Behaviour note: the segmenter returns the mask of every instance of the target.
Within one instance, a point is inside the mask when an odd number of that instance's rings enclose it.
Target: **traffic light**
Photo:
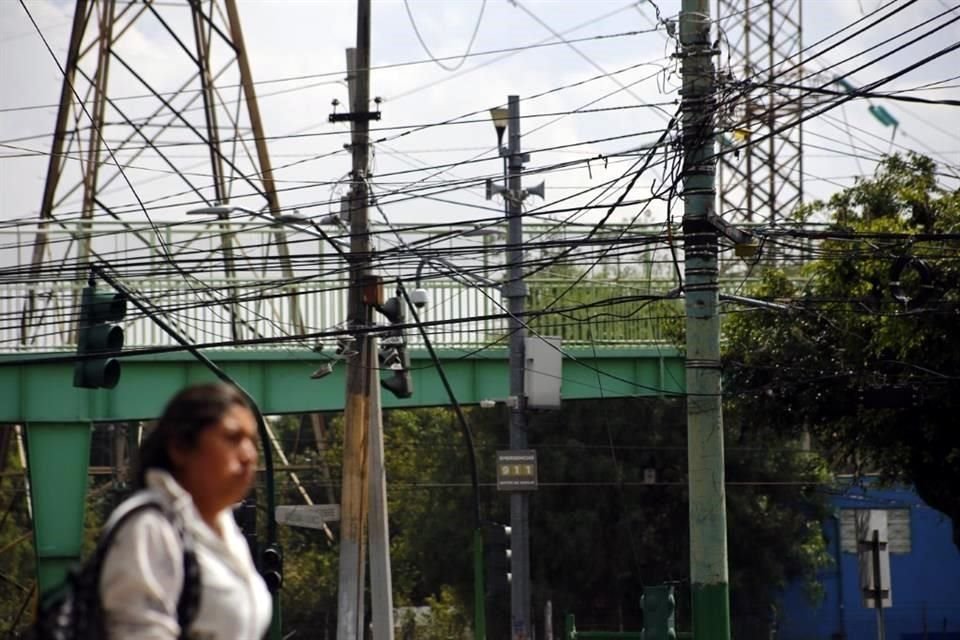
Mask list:
[[[248,497],[238,504],[234,505],[233,512],[234,518],[248,544],[252,556],[255,557],[257,548],[256,535],[257,508],[255,494],[251,493]]]
[[[676,636],[675,623],[675,600],[673,587],[666,585],[644,587],[641,599],[641,606],[643,610],[643,631],[642,636],[643,640],[675,640]]]
[[[410,370],[410,360],[405,345],[395,349],[384,358],[384,351],[381,347],[381,366],[387,366],[391,372],[390,377],[381,380],[381,386],[389,391],[397,398],[410,398],[413,393],[413,385]],[[385,365],[385,362],[392,362],[393,364]]]
[[[124,342],[123,327],[112,323],[118,322],[126,316],[126,295],[122,293],[108,292],[98,292],[93,281],[82,291],[78,336],[77,355],[81,357],[75,364],[73,386],[92,389],[101,388],[113,389],[117,384],[120,376],[120,362],[107,354],[117,353],[122,349]]]
[[[399,295],[389,299],[384,303],[375,308],[386,317],[391,326],[381,340],[378,356],[380,367],[390,372],[389,378],[381,379],[381,386],[389,391],[398,398],[410,398],[413,393],[413,385],[410,370],[410,361],[402,328],[394,326],[404,324],[406,316],[404,300]]]
[[[487,523],[484,527],[483,535],[485,556],[486,589],[488,597],[509,592],[511,580],[511,527],[497,523]]]
[[[275,545],[270,545],[265,548],[261,554],[261,564],[260,571],[268,590],[272,593],[276,593],[282,587],[283,577],[283,560],[282,553],[279,547]]]

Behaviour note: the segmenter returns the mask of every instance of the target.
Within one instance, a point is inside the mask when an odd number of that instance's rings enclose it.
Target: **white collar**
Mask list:
[[[203,520],[191,496],[176,480],[167,470],[154,468],[147,470],[145,477],[145,483],[148,489],[158,492],[169,502],[173,510],[183,518],[184,524],[196,538],[203,539],[207,545],[224,545],[228,536],[232,535],[236,526],[232,514],[232,509],[228,507],[217,515],[217,520],[224,537],[222,538]]]
[[[184,515],[191,510],[196,511],[191,496],[176,480],[168,471],[156,468],[146,470],[145,476],[145,484],[148,489],[158,492],[167,500],[175,511]]]
[[[217,517],[223,536],[218,535],[201,517],[190,494],[183,488],[169,472],[161,469],[150,469],[144,474],[147,488],[160,494],[183,519],[185,525],[195,540],[208,548],[219,550],[217,554],[241,576],[247,576],[256,572],[247,547],[247,542],[235,521],[231,507],[224,509]]]

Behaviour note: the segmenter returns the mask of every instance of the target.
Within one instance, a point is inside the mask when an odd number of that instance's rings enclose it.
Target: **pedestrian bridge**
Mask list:
[[[348,269],[341,256],[331,255],[329,234],[319,238],[293,228],[284,243],[276,242],[280,231],[268,224],[246,230],[226,221],[194,228],[184,224],[142,229],[84,221],[48,228],[32,248],[18,237],[0,244],[0,264],[20,266],[0,270],[0,422],[25,426],[40,587],[55,584],[80,553],[91,423],[152,420],[175,391],[190,383],[215,379],[211,372],[158,327],[150,316],[160,317],[244,387],[266,415],[341,411],[345,396],[345,362],[336,347],[344,334]],[[529,225],[523,242],[533,265],[551,265],[556,247],[579,246],[598,268],[587,274],[556,269],[532,269],[525,323],[531,336],[562,336],[561,396],[564,400],[679,395],[685,388],[684,358],[662,335],[663,318],[683,314],[678,299],[657,300],[676,287],[677,261],[664,236],[610,225],[597,234],[569,225],[561,228],[570,238]],[[496,234],[471,235],[477,228],[442,230],[433,225],[414,231],[390,228],[391,234],[409,233],[399,249],[375,243],[374,256],[393,256],[393,262],[377,262],[388,296],[391,276],[428,291],[430,300],[421,317],[458,402],[467,405],[508,400],[507,316],[497,281],[503,278],[503,246],[496,250]],[[72,386],[79,291],[87,284],[88,263],[98,263],[144,304],[150,313],[130,308],[123,322],[126,336],[120,381],[113,390],[81,390]],[[382,393],[384,408],[443,406],[451,403],[417,330],[407,329],[414,393],[408,400]],[[734,268],[721,267],[721,286],[741,287],[746,277]],[[310,376],[322,364],[332,365],[332,373],[318,380]],[[606,247],[652,247],[658,248],[608,254]]]
[[[154,237],[148,228],[139,234],[120,224],[113,235],[104,223],[92,235],[89,227],[50,229],[43,260],[32,270],[25,244],[14,238],[0,247],[4,264],[17,264],[0,285],[0,422],[23,425],[26,435],[40,588],[55,585],[80,554],[91,423],[155,419],[172,393],[190,383],[215,379],[212,373],[159,328],[150,316],[130,306],[123,322],[127,344],[120,355],[122,374],[114,390],[77,389],[72,386],[79,292],[87,283],[76,256],[51,254],[91,235],[98,239],[82,250],[88,261],[101,264],[138,299],[245,388],[265,415],[341,411],[345,396],[345,362],[336,350],[346,314],[346,269],[339,257],[322,257],[325,244],[310,238],[312,253],[300,244],[305,264],[290,250],[282,263],[254,251],[242,257],[241,247],[268,247],[273,230],[259,228],[260,239],[222,230],[167,228],[164,246],[126,246],[138,238],[147,242]],[[532,310],[558,299],[554,313],[525,319],[534,334],[564,336],[561,396],[566,399],[682,394],[685,374],[680,354],[661,339],[658,320],[636,318],[644,295],[672,288],[672,282],[653,278],[652,261],[645,272],[625,269],[578,281],[555,276],[529,279]],[[414,284],[429,291],[430,303],[422,310],[424,323],[458,402],[464,405],[508,399],[507,319],[496,280],[500,255],[483,252],[485,282],[467,282],[459,273],[437,274],[450,266],[423,254],[415,266],[423,274]],[[407,330],[414,392],[409,400],[382,393],[384,408],[442,406],[451,403],[417,330]],[[156,259],[163,252],[176,261],[193,255],[179,271],[169,271],[169,259]],[[579,314],[583,309],[623,320],[603,323]],[[332,364],[332,373],[318,380],[310,376],[322,364]],[[235,263],[224,266],[220,258],[232,247]],[[177,240],[176,234],[191,235],[191,243]],[[102,245],[108,238],[120,244],[108,249]],[[262,270],[239,268],[252,262]],[[3,256],[5,247],[19,254]]]
[[[191,382],[215,379],[205,366],[184,351],[122,358],[122,376],[115,390],[86,390],[72,387],[74,352],[0,355],[0,423],[44,423],[146,420],[156,417],[171,394]],[[324,360],[312,352],[235,349],[205,353],[251,394],[266,415],[342,411],[345,394],[345,366],[335,365],[331,375],[318,380],[309,377]],[[684,386],[683,359],[674,347],[653,344],[601,349],[578,347],[564,349],[561,392],[564,399],[682,394]],[[503,401],[508,395],[507,349],[493,348],[476,353],[447,347],[437,353],[459,403],[468,406],[484,400]],[[412,350],[411,361],[414,395],[404,400],[383,392],[384,408],[443,406],[450,403],[436,370],[425,351]]]
[[[172,223],[159,226],[100,220],[52,224],[43,232],[43,255],[25,238],[0,229],[0,260],[21,266],[0,271],[0,314],[0,420],[15,423],[137,420],[155,417],[166,398],[186,383],[211,378],[211,374],[157,325],[158,317],[237,379],[267,414],[341,410],[343,404],[345,363],[335,353],[345,327],[349,268],[336,246],[347,239],[343,232],[249,222]],[[663,312],[681,313],[679,301],[649,302],[677,286],[667,248],[659,245],[628,260],[619,252],[597,254],[598,268],[586,275],[536,268],[528,280],[530,316],[524,318],[532,335],[563,337],[562,398],[570,399],[680,393],[683,389],[682,360],[661,334]],[[507,398],[507,314],[498,281],[503,277],[502,233],[497,227],[413,225],[407,228],[375,229],[372,238],[386,295],[392,295],[391,279],[403,276],[409,287],[425,288],[430,302],[419,313],[459,402],[466,405]],[[97,264],[132,293],[147,310],[128,304],[120,384],[111,391],[92,391],[72,388],[72,371],[80,293],[90,273],[83,264]],[[532,224],[525,226],[524,247],[530,258],[580,240],[587,252],[611,242],[642,246],[662,240],[655,231],[609,225],[594,237],[576,225],[557,226]],[[413,363],[414,397],[402,401],[384,393],[385,407],[439,406],[449,403],[419,332],[411,327],[406,332]],[[333,364],[333,374],[316,381],[309,376],[322,364]]]

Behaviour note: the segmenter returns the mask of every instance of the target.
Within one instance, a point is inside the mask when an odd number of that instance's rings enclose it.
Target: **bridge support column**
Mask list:
[[[37,590],[42,593],[61,582],[70,566],[79,559],[82,551],[84,515],[88,482],[88,468],[91,439],[91,422],[72,422],[68,423],[28,423],[26,427],[30,489],[34,527],[34,539],[37,561]]]

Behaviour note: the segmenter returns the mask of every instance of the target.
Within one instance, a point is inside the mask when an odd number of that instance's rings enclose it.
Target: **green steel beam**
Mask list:
[[[62,582],[69,567],[80,557],[83,540],[84,509],[86,501],[91,430],[90,423],[58,423],[26,424],[30,493],[34,516],[34,539],[37,563],[37,580],[40,594]]]
[[[121,381],[114,390],[74,389],[72,353],[0,354],[0,423],[26,423],[39,585],[41,592],[60,583],[69,567],[80,557],[92,422],[157,418],[168,398],[188,383],[215,380],[209,369],[185,352],[123,358]],[[300,413],[343,410],[345,368],[339,364],[328,377],[314,381],[309,375],[325,360],[313,353],[288,351],[207,351],[207,355],[250,393],[264,414]],[[684,392],[684,361],[675,348],[655,347],[594,350],[567,350],[563,371],[562,394],[564,399],[664,395]],[[437,352],[460,404],[470,405],[485,399],[504,400],[508,394],[507,350],[489,350],[472,354],[451,350]],[[383,393],[385,408],[449,405],[449,399],[426,352],[411,352],[415,396],[403,401]]]
[[[186,384],[214,379],[207,369],[185,352],[123,357],[121,380],[115,390],[87,390],[72,387],[72,353],[0,354],[0,422],[63,423],[149,419],[157,417],[167,399]],[[309,375],[325,360],[315,353],[295,351],[210,350],[205,353],[250,393],[265,414],[305,413],[319,411],[342,411],[344,396],[344,368],[340,362],[329,376],[314,381]],[[583,399],[676,394],[684,392],[684,360],[676,349],[662,345],[615,349],[565,349],[562,390],[563,399]],[[485,399],[502,400],[508,396],[507,350],[488,350],[473,354],[455,350],[437,351],[461,405],[476,404]],[[414,384],[414,397],[401,401],[386,393],[383,397],[385,408],[443,406],[450,403],[426,352],[411,352]]]

